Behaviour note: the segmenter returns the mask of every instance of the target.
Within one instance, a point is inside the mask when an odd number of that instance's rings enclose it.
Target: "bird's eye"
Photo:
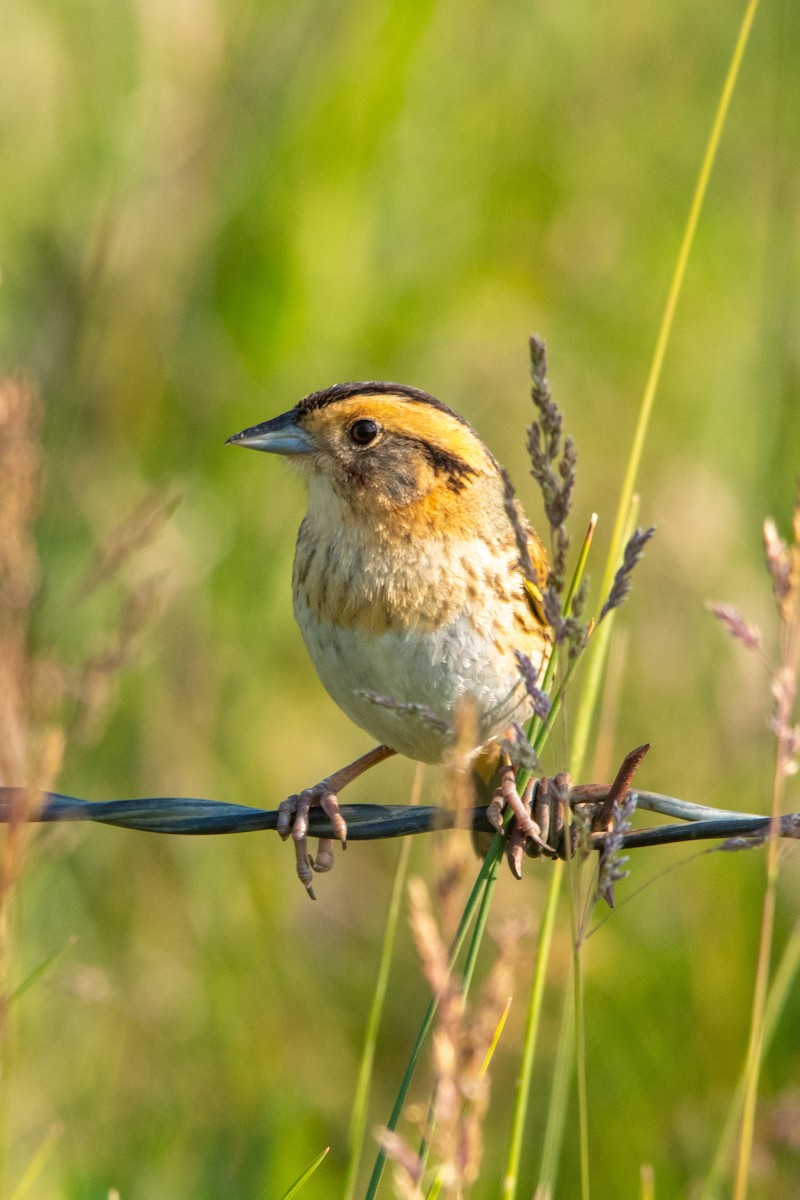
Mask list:
[[[379,431],[379,427],[376,421],[366,418],[357,420],[350,428],[349,433],[350,438],[353,443],[359,446],[365,446],[372,442],[376,437]]]

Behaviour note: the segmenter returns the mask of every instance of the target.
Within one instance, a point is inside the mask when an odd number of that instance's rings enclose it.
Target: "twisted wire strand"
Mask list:
[[[24,788],[0,787],[0,824],[21,820],[37,823],[91,821],[137,831],[178,835],[210,835],[275,830],[279,812],[232,803],[189,797],[159,797],[90,801],[58,793],[32,791]],[[621,839],[625,849],[697,840],[741,838],[758,842],[770,833],[770,817],[714,808],[651,792],[634,790],[629,793],[638,808],[681,820],[682,824],[672,824],[627,831]],[[359,804],[340,806],[348,826],[348,840],[365,841],[420,834],[459,826],[482,832],[494,832],[483,805],[463,812],[435,806]],[[571,805],[602,803],[609,789],[593,785],[579,785],[570,790]],[[335,833],[327,816],[315,807],[309,815],[309,835],[316,837],[332,837]],[[800,838],[800,813],[783,816],[780,831],[781,837]],[[593,833],[591,842],[601,845],[606,833]]]

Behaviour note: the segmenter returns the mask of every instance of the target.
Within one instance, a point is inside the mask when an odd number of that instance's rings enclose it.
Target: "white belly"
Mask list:
[[[375,703],[361,693],[371,692],[401,704],[423,705],[452,731],[459,706],[468,697],[477,715],[480,745],[506,730],[514,719],[521,719],[530,707],[513,660],[505,662],[503,671],[497,671],[498,652],[493,642],[476,631],[475,624],[464,614],[435,631],[409,630],[371,634],[359,627],[341,628],[327,621],[312,620],[303,600],[298,600],[294,611],[313,663],[325,688],[345,713],[358,725],[381,742],[412,758],[429,762],[441,761],[449,736],[418,713],[394,710]]]

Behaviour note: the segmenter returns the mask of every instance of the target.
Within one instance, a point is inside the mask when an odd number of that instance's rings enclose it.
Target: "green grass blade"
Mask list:
[[[592,514],[584,538],[573,575],[564,597],[564,613],[570,613],[573,598],[583,577],[597,524],[597,514]],[[527,735],[532,745],[536,748],[543,746],[556,715],[551,712],[545,722],[534,715],[528,726]],[[557,656],[555,650],[549,655],[540,687],[548,696],[556,664]],[[561,702],[558,691],[552,699],[552,708]],[[522,775],[518,780],[518,788],[523,787],[527,779]],[[563,682],[559,692],[563,692]]]
[[[547,971],[564,871],[564,863],[560,859],[553,864],[549,891],[541,926],[532,990],[529,1001],[521,1064],[518,1079],[511,1134],[503,1184],[503,1200],[513,1200],[517,1191],[524,1133]],[[579,660],[575,659],[568,666],[545,721],[540,723],[536,733],[532,722],[529,733],[538,754],[543,749]],[[584,574],[597,521],[596,514],[592,514],[573,576],[566,595],[564,610],[569,614],[572,600]],[[545,688],[551,677],[555,654],[549,659],[545,683]],[[517,780],[518,788],[522,788],[527,780],[527,771]]]
[[[528,1008],[522,1058],[518,1079],[510,1142],[501,1196],[504,1200],[514,1200],[517,1191],[524,1133],[536,1047],[538,1040],[545,984],[555,925],[555,921],[564,869],[564,862],[559,860],[554,863],[548,896],[539,937],[535,966],[533,985]]]
[[[773,979],[766,1002],[764,1026],[764,1053],[768,1049],[800,968],[800,920],[791,931]],[[745,1071],[743,1070],[738,1082],[712,1164],[699,1200],[717,1200],[721,1196],[727,1167],[733,1155],[745,1094]]]
[[[492,856],[487,868],[485,884],[481,897],[477,917],[466,956],[462,984],[463,992],[465,999],[468,994],[475,968],[480,947],[486,926],[492,899],[497,880],[502,848],[500,847],[497,854]]]
[[[579,1138],[581,1193],[582,1200],[590,1200],[590,1170],[588,1096],[585,1032],[584,979],[582,956],[582,942],[577,938],[578,909],[574,896],[571,904],[573,935],[573,991],[574,995],[575,1053],[579,1115]],[[571,875],[577,879],[579,864],[574,860],[567,865]],[[577,887],[570,888],[570,892],[577,891]]]
[[[10,1195],[8,1200],[21,1200],[30,1195],[55,1147],[56,1142],[63,1131],[63,1127],[57,1123],[48,1131],[29,1163],[18,1183]]]
[[[487,1074],[501,1037],[511,1008],[512,999],[510,996],[505,1005],[498,1021],[479,1073],[479,1079],[483,1079]]]
[[[563,1141],[574,1053],[575,1022],[574,1017],[574,990],[567,989],[565,996],[557,1048],[554,1073],[544,1137],[539,1179],[535,1197],[553,1196],[555,1190],[560,1152]]]
[[[359,1170],[363,1154],[370,1089],[378,1031],[384,1006],[406,878],[411,844],[411,838],[403,838],[389,906],[378,974],[368,1020],[361,1063],[353,1105],[348,1139],[350,1158],[343,1200],[353,1200]],[[419,795],[419,777],[415,782],[414,792]]]
[[[623,546],[623,532],[637,478],[653,405],[673,324],[674,317],[708,185],[732,96],[759,0],[749,0],[724,82],[695,187],[656,341],[654,353],[645,387],[631,449],[620,494],[602,590],[604,595],[608,592]]]
[[[22,981],[10,993],[7,1000],[8,1007],[18,1001],[27,992],[69,951],[73,948],[77,941],[77,935],[71,935],[63,945],[59,947],[48,956]]]
[[[291,1200],[298,1192],[304,1184],[317,1169],[330,1151],[329,1145],[313,1160],[297,1179],[282,1196],[280,1200]]]
[[[570,757],[570,770],[574,778],[581,778],[586,761],[590,734],[600,694],[611,641],[611,636],[614,629],[618,610],[612,610],[595,629],[587,649],[587,661],[583,686],[575,718]],[[621,547],[635,527],[639,510],[639,498],[636,493],[630,497],[629,509],[622,527]],[[613,577],[618,561],[609,559],[606,566],[606,573]],[[601,601],[609,589],[604,585]]]

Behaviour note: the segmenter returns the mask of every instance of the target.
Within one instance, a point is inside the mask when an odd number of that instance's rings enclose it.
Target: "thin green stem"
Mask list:
[[[364,1147],[369,1095],[379,1026],[384,1006],[407,872],[411,843],[410,837],[402,840],[387,917],[377,980],[368,1018],[362,1057],[353,1105],[348,1140],[350,1157],[343,1200],[353,1200]]]
[[[488,869],[475,924],[465,960],[462,981],[462,987],[464,998],[468,995],[472,980],[482,939],[485,931],[493,895],[497,880],[500,854],[492,859]]]
[[[564,612],[568,614],[571,612],[572,604],[575,594],[583,579],[591,546],[599,517],[596,513],[592,513],[571,581],[564,598]]]
[[[608,655],[611,637],[617,613],[616,609],[608,613],[595,629],[588,647],[588,659],[582,692],[574,725],[570,769],[575,779],[582,775],[588,749],[589,736],[600,693]],[[639,496],[632,493],[622,529],[621,546],[635,527],[639,510]],[[616,560],[609,558],[605,573],[613,578]],[[604,584],[601,600],[608,594],[608,587]]]
[[[564,871],[564,862],[559,860],[554,863],[540,933],[534,970],[533,985],[527,1015],[522,1058],[517,1084],[511,1136],[503,1184],[502,1200],[516,1200],[524,1133],[531,1085],[533,1065],[538,1038],[546,977],[554,933],[556,915]]]
[[[571,826],[573,822],[573,814],[568,808],[566,814],[565,843],[570,923],[572,938],[572,958],[573,1006],[575,1033],[574,1042],[578,1098],[579,1128],[579,1152],[581,1187],[581,1200],[590,1200],[590,1179],[588,1098],[585,1035],[584,982],[582,951],[583,944],[581,915],[582,907],[580,891],[581,875],[581,858],[572,852],[573,843]]]
[[[574,1017],[574,989],[566,989],[557,1046],[555,1065],[543,1145],[539,1178],[535,1197],[553,1196],[555,1190],[559,1157],[563,1138],[574,1051],[575,1022]]]
[[[533,983],[528,1009],[522,1059],[518,1080],[511,1135],[503,1187],[503,1200],[514,1200],[517,1192],[524,1131],[527,1115],[534,1058],[537,1045],[545,983],[555,924],[555,919],[564,873],[564,863],[559,859],[553,867],[545,912],[540,933]],[[553,699],[550,710],[545,720],[540,722],[535,732],[537,719],[532,720],[528,733],[537,754],[542,751],[577,665],[578,659],[574,658],[568,664],[560,686]],[[573,598],[584,573],[597,520],[594,513],[591,518],[564,602],[564,612],[569,614]],[[544,681],[545,691],[552,677],[556,655],[552,654],[548,663]],[[518,789],[524,788],[531,772],[519,772],[517,780]]]
[[[574,572],[564,597],[564,612],[569,615],[574,596],[584,574],[598,518],[596,514],[592,514],[584,538]],[[547,722],[547,732],[543,727],[545,723],[538,717],[532,717],[527,733],[529,739],[534,746],[538,744],[543,745],[555,716],[555,713]],[[554,649],[549,656],[541,683],[541,689],[548,694],[555,669],[557,654]]]
[[[765,1007],[764,1024],[763,1051],[767,1051],[800,968],[800,920],[798,920],[791,931],[770,987]],[[730,1161],[742,1113],[747,1076],[744,1069],[737,1086],[719,1142],[700,1200],[716,1200],[720,1194],[727,1165]]]
[[[579,903],[579,862],[573,857],[567,868],[572,877],[570,889],[573,938],[573,978],[575,1037],[574,1042],[576,1061],[579,1118],[579,1137],[581,1192],[582,1200],[590,1200],[590,1171],[587,1066],[585,1036],[584,978],[581,940],[578,927],[580,910]]]
[[[630,455],[622,485],[612,536],[607,567],[602,589],[604,596],[609,590],[623,544],[623,532],[640,465],[652,409],[688,261],[725,121],[759,0],[749,0],[726,76],[701,165],[657,337],[654,353],[644,391]]]
[[[9,1196],[8,1200],[23,1200],[30,1195],[33,1189],[37,1184],[46,1165],[55,1150],[57,1141],[63,1132],[63,1126],[55,1123],[48,1131],[28,1164],[21,1178]]]

